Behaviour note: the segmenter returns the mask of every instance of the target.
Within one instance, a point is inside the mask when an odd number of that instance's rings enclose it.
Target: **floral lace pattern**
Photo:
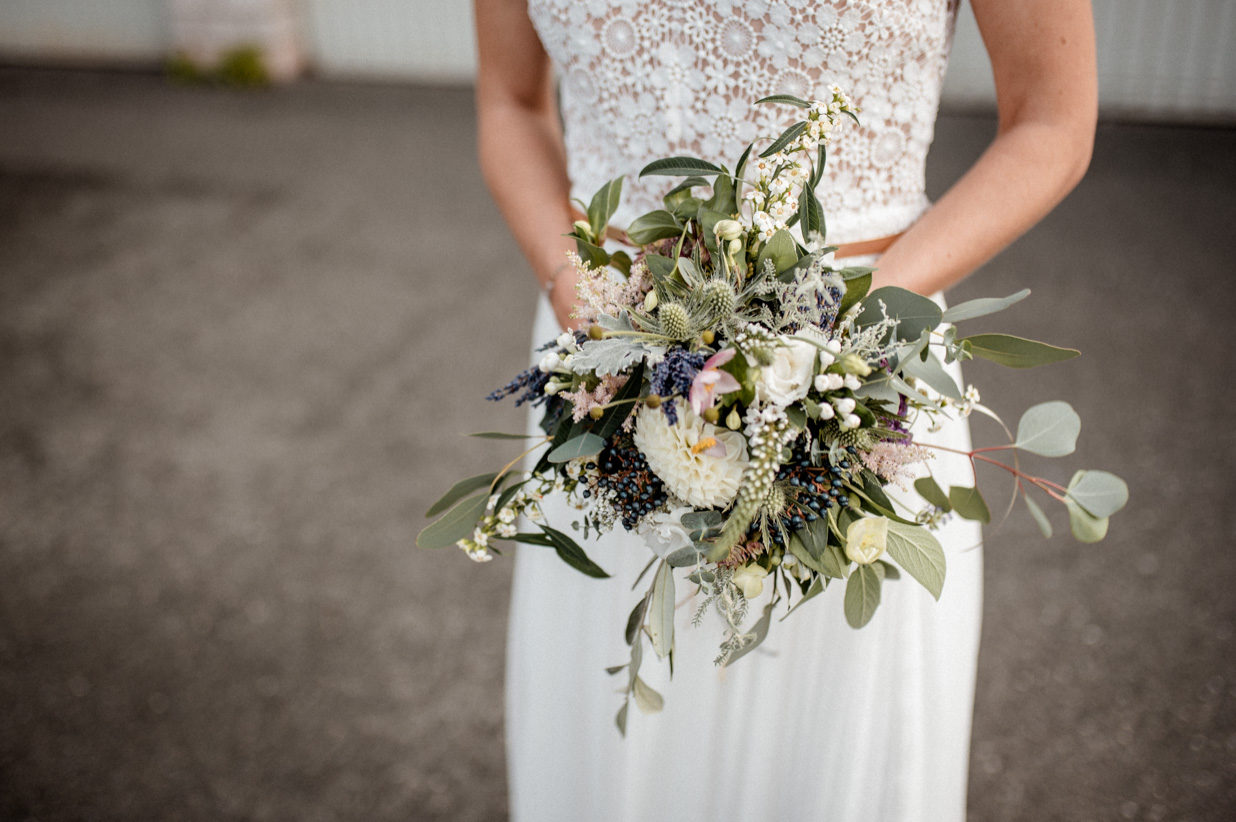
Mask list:
[[[836,82],[860,108],[861,127],[850,124],[838,127],[818,194],[826,215],[829,242],[854,242],[902,231],[927,208],[924,173],[959,0],[548,0],[529,0],[529,15],[558,70],[572,195],[586,202],[605,181],[626,174],[623,203],[613,221],[618,226],[660,205],[660,197],[676,180],[635,178],[642,166],[658,157],[684,153],[731,166],[747,141],[778,134],[788,115],[782,107],[750,105],[757,98],[783,92],[814,100]]]

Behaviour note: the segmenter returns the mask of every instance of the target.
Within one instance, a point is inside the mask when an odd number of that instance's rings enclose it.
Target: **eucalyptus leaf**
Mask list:
[[[924,500],[946,512],[951,511],[952,507],[947,495],[933,477],[927,476],[915,480],[914,488]]]
[[[480,432],[470,434],[467,436],[483,439],[508,440],[544,439],[542,435],[513,434],[502,432]]]
[[[1117,476],[1108,472],[1096,470],[1078,471],[1068,487],[1068,496],[1093,516],[1100,519],[1110,517],[1122,509],[1128,502],[1128,487],[1124,480]]]
[[[575,540],[563,533],[546,525],[540,525],[542,529],[550,539],[559,557],[570,566],[590,577],[599,578],[607,578],[611,576],[593,562]]]
[[[659,658],[665,658],[672,648],[674,637],[675,586],[673,576],[673,569],[668,563],[662,562],[655,575],[648,610],[648,627],[653,649]]]
[[[683,527],[690,531],[707,529],[720,526],[723,522],[723,516],[720,512],[713,510],[693,511],[684,513],[679,520]]]
[[[826,586],[826,578],[821,576],[817,576],[803,596],[779,621],[783,621],[787,618],[803,604],[817,596],[825,590]]]
[[[678,549],[670,553],[665,557],[665,561],[669,566],[677,568],[682,567],[690,567],[699,564],[703,557],[704,552],[693,545]]]
[[[682,232],[682,225],[671,212],[663,210],[656,210],[640,216],[634,219],[627,228],[627,235],[633,243],[640,246],[649,244],[658,240],[679,236]]]
[[[642,679],[637,676],[634,681],[633,692],[637,706],[645,715],[659,713],[663,708],[663,697],[655,690],[646,684]]]
[[[1026,505],[1029,511],[1045,539],[1050,539],[1053,535],[1053,529],[1051,523],[1039,505],[1027,494],[1023,494]]]
[[[579,458],[593,456],[599,453],[605,447],[605,439],[590,432],[579,435],[556,448],[547,456],[550,463],[562,463]]]
[[[623,703],[616,716],[616,724],[622,736],[625,737],[626,731],[629,703],[629,701]]]
[[[641,170],[639,177],[652,176],[709,176],[723,172],[719,166],[697,158],[681,156],[655,160]]]
[[[482,493],[464,500],[453,507],[439,520],[423,529],[418,535],[416,541],[418,548],[434,549],[452,546],[460,540],[472,536],[478,522],[485,512],[490,494],[486,491]]]
[[[1045,343],[1005,334],[981,334],[962,338],[959,342],[968,345],[971,354],[1008,367],[1019,368],[1028,368],[1075,358],[1081,354],[1077,350],[1057,347]]]
[[[460,500],[482,488],[487,488],[491,486],[499,475],[495,472],[475,476],[459,481],[426,511],[425,517],[433,517],[447,510]]]
[[[944,551],[937,539],[922,526],[912,526],[890,521],[888,527],[887,552],[897,564],[919,582],[938,600],[945,580],[946,562]]]
[[[553,547],[553,542],[543,533],[521,533],[516,534],[508,539],[514,542],[539,546],[544,547]]]
[[[639,631],[643,624],[650,595],[650,593],[642,597],[630,614],[624,635],[626,643],[630,645],[634,642],[638,635]]]
[[[727,667],[733,665],[736,661],[749,653],[759,646],[766,639],[770,626],[772,613],[774,605],[771,601],[765,607],[760,617],[752,628],[754,639],[730,655],[723,665]]]
[[[1093,516],[1073,500],[1066,498],[1065,502],[1069,515],[1072,534],[1079,542],[1088,543],[1100,542],[1106,535],[1109,523],[1108,518],[1101,518]]]
[[[949,491],[949,499],[955,512],[962,518],[988,524],[991,519],[989,508],[977,487],[952,486]]]
[[[944,311],[942,321],[948,323],[955,323],[988,315],[1001,311],[1024,299],[1030,295],[1030,289],[1024,289],[1005,298],[981,298],[962,303],[951,307]]]
[[[923,360],[916,356],[904,361],[899,364],[900,369],[906,374],[915,378],[925,383],[940,394],[959,401],[963,400],[963,395],[953,378],[944,368],[934,354],[928,353],[927,359]]]
[[[1024,412],[1019,422],[1014,447],[1046,457],[1060,457],[1073,453],[1081,427],[1081,418],[1068,403],[1063,401],[1050,401],[1033,406]]]
[[[850,576],[846,586],[844,601],[844,609],[847,622],[854,628],[861,628],[871,620],[880,602],[880,592],[884,569],[876,563],[871,565],[859,565]]]
[[[855,323],[860,326],[872,325],[882,321],[886,315],[898,321],[896,332],[897,338],[906,341],[916,341],[925,330],[933,329],[941,323],[942,311],[934,301],[910,291],[892,286],[884,286],[868,294],[863,301],[863,310]]]
[[[869,291],[872,283],[872,269],[860,270],[848,276],[843,269],[842,276],[845,283],[845,292],[838,307],[838,316],[842,316],[853,306],[863,299]]]

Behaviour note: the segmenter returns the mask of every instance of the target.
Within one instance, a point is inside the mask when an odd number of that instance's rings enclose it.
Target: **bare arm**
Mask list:
[[[1097,115],[1097,85],[1091,0],[971,0],[979,27],[991,59],[995,79],[999,121],[997,137],[975,165],[880,259],[876,285],[896,285],[926,294],[949,287],[983,264],[1046,215],[1080,180],[1089,164]]]
[[[573,269],[563,267],[566,252],[574,248],[573,242],[561,236],[570,230],[572,221],[562,132],[555,101],[552,66],[527,15],[526,0],[474,0],[479,58],[477,86],[478,140],[481,168],[487,183],[514,236],[542,285],[554,279],[553,305],[560,324],[567,328],[575,296]]]

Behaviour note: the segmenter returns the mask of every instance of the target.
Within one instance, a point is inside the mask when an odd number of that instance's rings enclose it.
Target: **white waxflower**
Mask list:
[[[761,400],[783,408],[805,397],[810,389],[815,371],[816,347],[808,342],[787,337],[781,337],[782,344],[772,350],[772,364],[761,368],[756,380],[756,395]]]
[[[516,512],[509,506],[501,509],[498,513],[498,520],[504,524],[509,524],[514,522],[516,518]]]
[[[649,466],[662,480],[670,492],[683,501],[700,508],[723,507],[733,499],[739,488],[748,463],[747,441],[740,433],[706,423],[688,406],[679,409],[678,424],[670,425],[661,410],[643,406],[637,416],[634,443],[645,456]]]
[[[478,546],[483,548],[487,547],[489,538],[488,534],[478,527],[474,532],[472,541]]]
[[[496,529],[499,536],[506,538],[513,537],[518,532],[517,528],[514,524],[506,523],[502,523]]]
[[[756,598],[763,592],[764,579],[769,572],[754,562],[734,569],[732,581],[742,591],[745,598],[749,600]]]
[[[887,547],[888,519],[884,517],[864,517],[853,522],[849,527],[847,533],[846,555],[850,560],[863,565],[868,565],[876,561],[883,555]]]

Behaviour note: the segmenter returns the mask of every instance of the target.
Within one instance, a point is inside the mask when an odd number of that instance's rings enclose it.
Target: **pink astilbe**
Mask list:
[[[596,268],[586,263],[573,251],[567,255],[577,271],[576,293],[581,304],[571,316],[582,321],[579,327],[584,328],[594,323],[597,317],[602,314],[617,316],[623,309],[640,304],[653,284],[643,261],[632,264],[629,277],[624,280],[619,273],[609,268]]]
[[[861,461],[875,474],[886,481],[895,484],[903,490],[908,490],[908,484],[915,478],[911,466],[924,462],[934,455],[931,451],[921,446],[884,441],[877,444],[869,451],[860,452]]]
[[[602,406],[611,401],[616,393],[625,383],[628,378],[624,375],[618,376],[605,376],[600,384],[590,392],[583,384],[575,392],[561,391],[558,396],[570,401],[573,405],[573,418],[575,422],[581,421],[594,407]]]

